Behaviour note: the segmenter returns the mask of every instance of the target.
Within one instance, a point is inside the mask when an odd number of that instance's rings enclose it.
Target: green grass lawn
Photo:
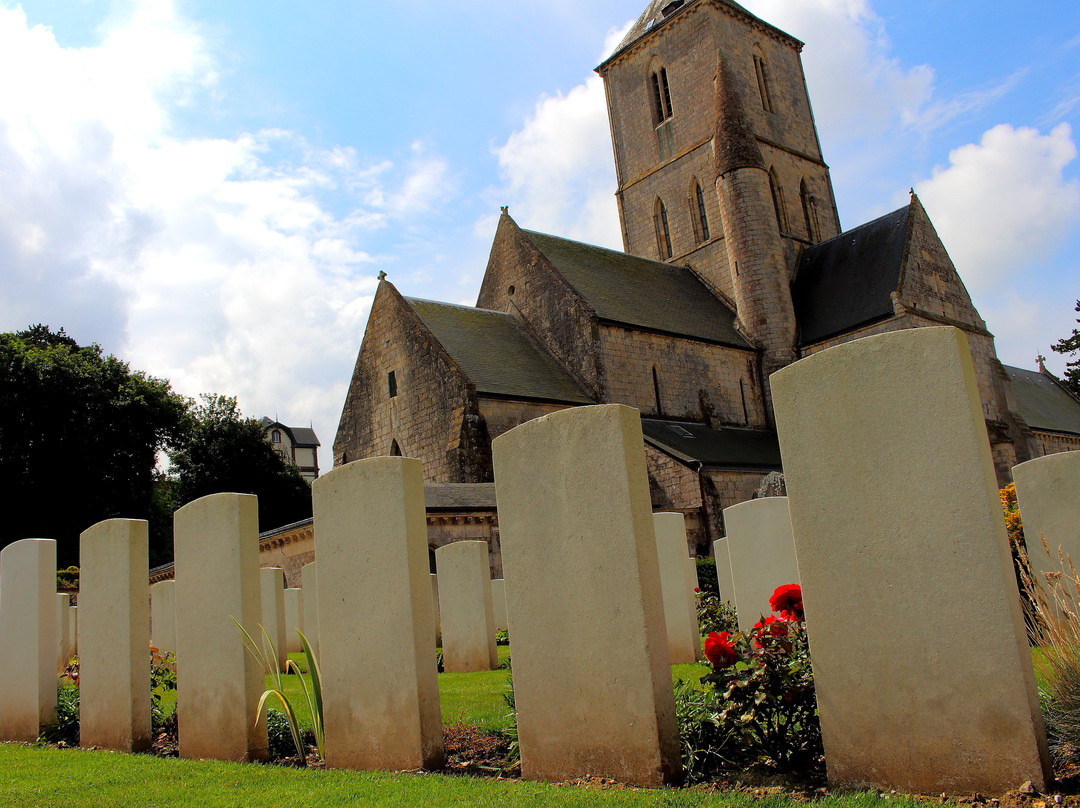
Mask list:
[[[461,805],[484,806],[630,806],[794,808],[805,804],[782,793],[752,794],[745,791],[714,793],[705,787],[653,790],[576,787],[447,775],[370,773],[335,770],[309,770],[263,765],[192,761],[79,750],[63,750],[0,744],[0,806],[63,806],[67,808],[95,808],[99,806],[182,806],[186,808],[237,806],[423,806],[427,808]],[[508,726],[508,709],[503,698],[509,687],[508,669],[467,674],[442,673],[438,677],[444,725],[460,721],[495,731]],[[873,793],[831,795],[813,803],[816,808],[916,808],[915,800],[897,795],[881,800]],[[310,724],[297,675],[285,676],[285,688],[306,726]],[[673,665],[672,680],[695,680],[707,672],[705,665]],[[509,648],[499,646],[500,662],[509,655]]]
[[[65,808],[129,808],[177,806],[181,808],[236,808],[252,806],[279,806],[313,808],[336,806],[401,806],[435,808],[446,806],[490,806],[497,808],[572,806],[694,808],[699,805],[714,808],[797,808],[806,804],[779,794],[756,798],[746,793],[713,793],[701,788],[645,790],[616,788],[602,789],[428,774],[397,774],[326,770],[305,770],[271,766],[181,760],[91,751],[44,749],[0,743],[0,806],[61,806]],[[887,800],[865,793],[830,796],[814,802],[815,808],[916,808],[916,801],[896,795]]]

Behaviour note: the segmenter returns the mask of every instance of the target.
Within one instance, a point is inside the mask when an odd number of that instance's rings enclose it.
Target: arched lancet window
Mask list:
[[[808,241],[815,242],[818,240],[816,223],[816,201],[812,195],[808,191],[805,180],[802,180],[800,184],[800,199]]]
[[[657,246],[661,259],[670,259],[673,255],[671,238],[667,212],[666,207],[662,201],[658,198],[655,205],[654,222],[656,230]]]
[[[762,54],[756,51],[753,57],[756,77],[762,106],[765,111],[773,112],[773,107],[769,87],[768,70],[766,62]]]
[[[650,81],[653,103],[653,110],[654,124],[658,125],[672,117],[672,107],[666,69],[662,67],[651,74]]]
[[[434,548],[429,547],[429,572],[432,574],[437,574],[436,557]]]
[[[274,429],[271,434],[271,442],[274,444],[281,444],[281,431]]]
[[[774,169],[770,168],[768,174],[771,193],[778,227],[781,232],[786,232],[786,216],[784,207],[783,190],[780,185]]]
[[[696,178],[692,182],[691,192],[689,202],[690,213],[694,228],[695,239],[699,243],[709,240],[710,236],[710,229],[706,210],[703,190]]]
[[[391,443],[390,452],[390,456],[395,457],[402,457],[402,452],[398,443],[395,438]]]

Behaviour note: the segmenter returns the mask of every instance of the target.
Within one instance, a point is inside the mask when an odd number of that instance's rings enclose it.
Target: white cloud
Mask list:
[[[962,276],[973,293],[988,290],[1022,267],[1037,265],[1064,244],[1080,215],[1080,182],[1064,178],[1064,168],[1076,158],[1077,150],[1069,124],[1060,124],[1045,136],[1036,130],[1001,124],[987,131],[979,143],[965,145],[950,152],[948,167],[938,167],[931,178],[915,186]]]
[[[312,420],[324,443],[330,445],[375,285],[373,259],[362,247],[366,236],[430,198],[445,199],[451,191],[446,162],[419,145],[403,166],[387,161],[364,166],[348,148],[318,149],[292,132],[269,129],[228,138],[180,137],[171,125],[179,106],[209,102],[218,76],[202,37],[166,0],[133,0],[126,15],[106,22],[95,45],[64,48],[47,27],[29,26],[22,9],[0,8],[0,71],[9,78],[0,85],[0,264],[4,269],[4,292],[0,299],[0,328],[9,330],[40,321],[67,328],[80,342],[95,340],[140,368],[172,380],[176,388],[190,395],[211,391],[236,395],[247,415],[276,414],[300,425]]]
[[[495,152],[504,186],[496,192],[502,203],[509,203],[514,219],[523,226],[613,248],[621,248],[622,242],[614,193],[616,188],[609,127],[602,79],[594,74],[568,92],[540,98],[531,116]],[[629,21],[624,26],[610,30],[605,40],[603,54],[610,54],[634,21]],[[485,217],[477,223],[477,230],[490,230],[490,217]]]

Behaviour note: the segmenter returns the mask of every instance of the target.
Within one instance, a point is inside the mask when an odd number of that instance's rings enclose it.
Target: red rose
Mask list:
[[[771,609],[780,615],[783,619],[791,621],[803,621],[804,615],[801,588],[800,584],[790,584],[778,587],[774,592],[770,600]]]
[[[734,645],[729,641],[731,636],[729,632],[711,632],[704,641],[704,652],[707,659],[718,668],[724,668],[732,666],[737,662],[738,654]]]
[[[779,620],[775,615],[771,615],[756,623],[753,628],[754,643],[758,648],[762,647],[761,638],[766,635],[770,635],[773,637],[783,637],[787,635],[788,631],[786,624]]]

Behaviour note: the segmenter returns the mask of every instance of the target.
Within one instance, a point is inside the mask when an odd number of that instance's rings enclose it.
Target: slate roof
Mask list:
[[[777,437],[774,432],[726,427],[715,429],[693,422],[678,422],[642,418],[642,427],[644,438],[647,443],[688,464],[696,462],[713,469],[729,469],[758,468],[772,470],[781,470],[781,456]]]
[[[513,316],[499,312],[406,297],[408,304],[475,385],[478,393],[500,396],[579,404],[594,404],[551,356],[544,351],[524,330]]]
[[[1080,402],[1069,393],[1057,382],[1047,374],[1004,365],[1004,369],[1011,379],[1019,414],[1031,428],[1045,431],[1069,433],[1080,435]]]
[[[736,315],[687,268],[633,256],[624,253],[532,231],[523,231],[526,236],[598,314],[600,320],[748,349],[750,345],[735,329]]]
[[[270,419],[264,416],[261,421],[264,430],[272,426],[276,426],[285,430],[290,434],[293,444],[300,447],[315,447],[322,446],[313,429],[300,427],[290,427]]]
[[[674,16],[676,12],[680,11],[694,4],[698,0],[651,0],[647,8],[632,26],[612,54],[605,59],[605,63],[669,18]],[[749,17],[795,41],[800,42],[788,34],[761,20],[741,5],[733,0],[717,0],[722,4],[727,6]],[[668,9],[668,15],[664,14],[664,9]]]
[[[803,254],[792,290],[793,303],[799,328],[799,345],[808,345],[891,316],[894,312],[890,294],[898,289],[910,207],[905,207],[806,249]]]
[[[424,485],[426,510],[496,510],[496,493],[494,483],[441,483]]]

